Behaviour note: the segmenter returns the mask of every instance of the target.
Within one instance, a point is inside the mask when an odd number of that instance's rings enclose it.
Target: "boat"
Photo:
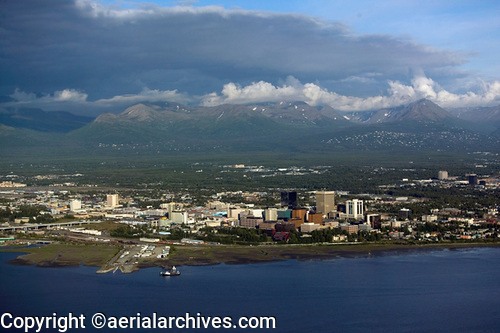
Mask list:
[[[177,270],[175,266],[173,266],[172,269],[161,272],[160,273],[161,276],[178,276],[180,275],[180,271]]]

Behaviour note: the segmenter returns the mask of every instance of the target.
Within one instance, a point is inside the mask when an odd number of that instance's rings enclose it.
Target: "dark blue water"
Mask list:
[[[181,277],[160,277],[158,268],[143,269],[132,274],[95,274],[95,267],[61,268],[39,268],[32,266],[14,266],[4,263],[17,255],[9,253],[0,253],[0,310],[19,316],[51,315],[54,311],[59,315],[67,315],[69,311],[76,315],[85,314],[87,327],[91,326],[90,317],[98,311],[110,316],[150,316],[155,312],[162,316],[184,316],[188,312],[195,317],[198,312],[205,316],[276,316],[277,331],[288,332],[500,332],[500,248],[470,248],[454,250],[441,249],[392,252],[365,258],[343,258],[327,261],[290,261],[274,263],[243,265],[224,265],[197,267],[181,267]],[[129,331],[123,329],[101,331]],[[146,332],[155,330],[143,329],[138,331]]]

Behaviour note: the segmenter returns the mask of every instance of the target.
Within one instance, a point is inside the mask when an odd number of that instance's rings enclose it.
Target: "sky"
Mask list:
[[[328,105],[340,111],[364,111],[397,106],[426,98],[445,108],[500,105],[500,2],[484,0],[380,0],[376,1],[304,0],[163,1],[87,0],[0,0],[0,108],[40,108],[46,111],[65,111],[94,116],[104,112],[121,112],[128,106],[141,102],[175,102],[194,106],[289,101],[304,101],[311,105]]]

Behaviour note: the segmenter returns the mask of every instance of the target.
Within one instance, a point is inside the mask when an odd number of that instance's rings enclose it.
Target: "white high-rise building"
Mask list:
[[[335,192],[333,191],[316,191],[316,212],[321,213],[325,216],[329,214],[328,213],[336,210],[335,203]]]
[[[81,209],[81,201],[77,199],[73,200],[71,200],[69,204],[70,211],[72,211],[74,212]]]
[[[107,197],[107,206],[111,207],[115,207],[118,206],[119,202],[118,194],[108,194]]]
[[[438,179],[440,180],[444,180],[448,179],[448,172],[446,171],[439,171],[438,174]]]
[[[355,219],[362,218],[363,216],[364,211],[363,206],[363,200],[354,199],[346,201],[346,213],[349,218],[353,218]]]
[[[184,223],[184,224],[188,223],[188,216],[187,212],[183,211],[173,211],[170,218],[174,223]]]
[[[159,206],[162,207],[160,208],[167,209],[168,215],[170,219],[172,214],[172,213],[175,209],[176,208],[176,204],[174,202],[171,202],[167,203],[163,203]]]

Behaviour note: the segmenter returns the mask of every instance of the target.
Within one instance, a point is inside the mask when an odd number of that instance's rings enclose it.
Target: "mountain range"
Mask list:
[[[18,128],[24,128],[44,132],[59,132],[66,133],[84,126],[93,121],[92,117],[79,116],[65,111],[47,112],[40,109],[28,108],[19,108],[0,108],[0,124],[11,127]]]
[[[453,151],[500,150],[500,135],[499,107],[476,110],[457,111],[452,114],[426,99],[403,106],[366,112],[341,113],[330,107],[314,107],[302,102],[263,103],[248,105],[221,105],[213,107],[190,107],[175,103],[140,103],[129,107],[119,114],[104,113],[94,119],[74,115],[67,112],[46,112],[34,109],[0,109],[0,136],[3,151],[12,157],[23,148],[32,152],[67,151],[82,153],[104,154],[111,151],[124,153],[129,152],[144,154],[169,152],[256,151],[324,152],[350,150],[406,150],[417,151],[436,150]],[[483,115],[487,122],[481,122]]]

